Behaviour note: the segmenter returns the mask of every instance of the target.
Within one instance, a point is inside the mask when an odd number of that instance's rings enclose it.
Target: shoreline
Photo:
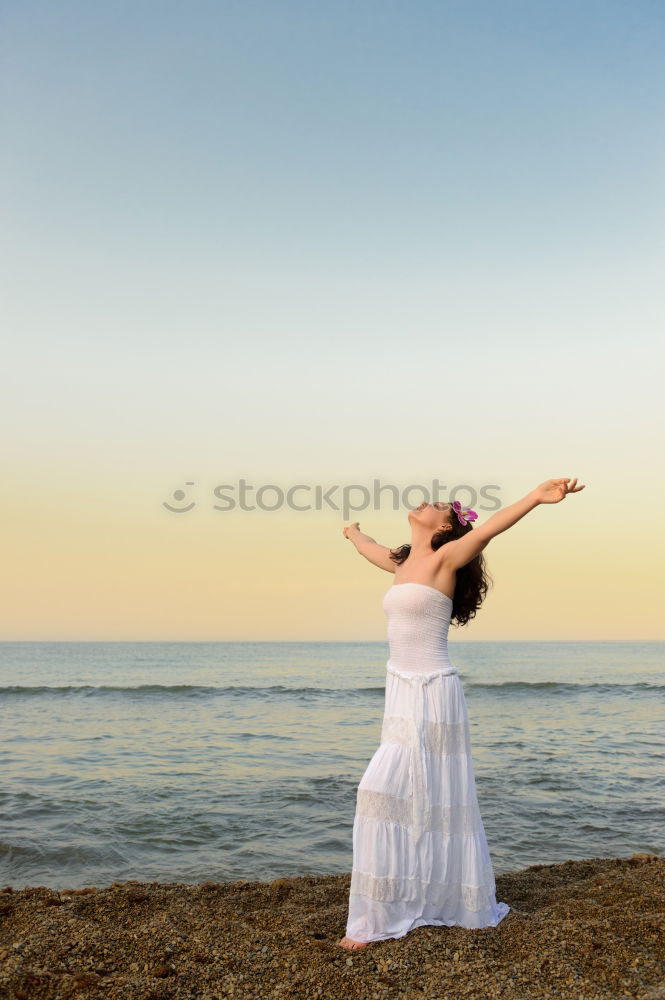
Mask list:
[[[410,1000],[494,1000],[537,1000],[555,997],[570,1000],[665,1000],[665,856],[637,853],[628,858],[591,858],[530,867],[496,877],[496,899],[512,907],[497,927],[477,929],[423,926],[398,939],[374,942],[356,952],[343,949],[336,943],[345,933],[350,875],[307,875],[263,881],[180,883],[129,881],[69,890],[35,886],[0,889],[0,994],[12,1000],[54,1000],[74,996],[100,996],[120,1000],[218,1000],[222,998],[296,998],[300,1000],[379,1000],[404,997]]]

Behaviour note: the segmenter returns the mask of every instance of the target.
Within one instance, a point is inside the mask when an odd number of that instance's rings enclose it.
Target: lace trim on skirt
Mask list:
[[[429,803],[423,819],[418,815],[414,816],[414,803],[412,799],[404,799],[381,792],[358,787],[356,814],[356,818],[392,823],[411,828],[421,825],[422,832],[436,832],[448,835],[455,834],[472,835],[478,833],[481,828],[481,819],[478,803],[448,805]]]
[[[417,726],[413,719],[399,716],[384,716],[381,733],[381,743],[395,743],[414,747],[420,745],[424,750],[441,755],[448,754],[471,754],[470,739],[466,722],[454,723],[439,723],[425,719],[421,724],[424,742],[420,742]]]
[[[418,878],[380,877],[368,872],[353,869],[351,877],[350,893],[361,895],[383,902],[416,902],[423,905],[432,905],[437,907],[456,906],[461,902],[466,909],[476,912],[492,911],[496,902],[495,898],[496,888],[493,875],[492,865],[488,864],[481,870],[480,875],[483,881],[481,885],[470,885],[453,881],[445,883],[426,881]]]

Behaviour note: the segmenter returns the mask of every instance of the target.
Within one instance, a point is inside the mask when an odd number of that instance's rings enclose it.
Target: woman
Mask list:
[[[447,637],[451,621],[463,626],[474,616],[488,589],[482,552],[492,538],[506,530],[539,504],[555,503],[585,487],[573,478],[547,480],[519,501],[495,513],[482,525],[472,529],[477,513],[463,510],[460,503],[423,503],[409,513],[412,542],[392,551],[360,532],[358,521],[342,530],[366,559],[396,577],[382,600],[388,620],[389,651],[381,741],[358,786],[353,835],[353,863],[346,934],[337,944],[355,950],[380,939],[399,938],[420,925],[456,925],[471,929],[497,925],[509,911],[507,903],[497,903],[493,870],[477,799],[469,736],[469,723],[462,683],[448,656]]]

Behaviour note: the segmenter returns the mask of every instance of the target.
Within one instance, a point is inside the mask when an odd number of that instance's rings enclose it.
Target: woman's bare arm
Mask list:
[[[358,552],[375,565],[384,570],[394,573],[397,565],[390,557],[390,549],[377,543],[374,539],[360,531],[358,522],[343,528],[343,535],[354,543]]]
[[[559,502],[567,495],[585,489],[584,485],[576,486],[577,479],[561,478],[546,481],[521,499],[497,512],[484,523],[462,537],[446,544],[439,549],[446,564],[456,570],[465,565],[478,555],[494,537],[511,527],[538,505]]]

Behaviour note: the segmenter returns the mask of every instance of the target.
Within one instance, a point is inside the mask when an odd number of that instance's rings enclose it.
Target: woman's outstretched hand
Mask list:
[[[558,503],[570,493],[575,493],[585,488],[584,484],[577,486],[577,478],[573,478],[572,481],[569,477],[549,480],[543,483],[533,491],[533,495],[539,503]]]
[[[346,526],[342,529],[343,533],[346,538],[350,538],[348,533],[349,529],[354,528],[354,527],[359,529],[359,522],[354,522],[353,524]]]

